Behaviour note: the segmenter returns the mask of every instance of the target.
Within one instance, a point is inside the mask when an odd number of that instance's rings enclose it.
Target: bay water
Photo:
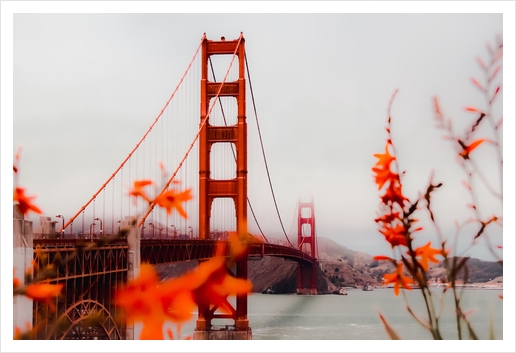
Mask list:
[[[253,340],[386,340],[390,339],[379,317],[380,312],[402,339],[415,340],[432,340],[431,334],[417,322],[406,310],[406,303],[402,294],[395,296],[392,288],[377,288],[372,291],[363,291],[359,289],[348,289],[348,295],[304,295],[250,294],[248,298],[248,316],[252,330]],[[463,290],[462,303],[463,311],[468,313],[468,317],[479,339],[490,339],[491,328],[495,339],[499,340],[503,339],[503,300],[499,298],[503,290],[479,289]],[[452,294],[448,292],[443,296],[442,311],[439,326],[444,339],[458,339]],[[419,289],[404,292],[414,313],[422,318],[426,318],[426,307]],[[183,326],[181,337],[191,335],[195,326],[195,319]],[[437,311],[441,306],[441,301],[436,299],[442,297],[442,290],[436,289],[434,294]],[[468,339],[467,329],[463,329],[463,339]]]

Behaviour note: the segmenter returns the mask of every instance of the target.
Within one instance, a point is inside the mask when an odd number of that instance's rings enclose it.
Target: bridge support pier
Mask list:
[[[14,276],[20,280],[21,285],[25,285],[25,272],[32,267],[33,253],[33,222],[24,219],[24,215],[20,212],[18,204],[13,204],[13,256]],[[14,297],[13,316],[13,327],[18,327],[25,331],[27,324],[32,328],[33,314],[33,300],[24,296],[18,295]]]
[[[194,340],[252,340],[252,332],[247,315],[247,294],[241,294],[236,296],[236,306],[232,314],[216,313],[217,307],[209,305],[207,306],[199,306],[198,311],[199,312],[193,336]],[[247,255],[241,259],[237,260],[236,265],[236,278],[243,279],[247,279]],[[213,320],[219,319],[229,319],[233,321],[233,324],[227,325],[221,325],[213,324]],[[227,272],[232,273],[231,267],[228,267]]]
[[[297,294],[313,295],[317,295],[317,287],[316,283],[317,273],[317,269],[318,265],[316,261],[312,264],[306,264],[298,263],[298,279]]]
[[[131,216],[126,216],[124,221],[122,222],[121,227],[127,229],[128,257],[128,265],[127,282],[132,281],[137,278],[140,272],[140,266],[141,258],[140,253],[141,249],[140,242],[140,229],[134,225],[135,219]],[[141,324],[137,324],[133,321],[128,321],[126,324],[126,340],[134,340],[139,338],[142,328]]]
[[[193,340],[252,340],[252,332],[250,326],[246,329],[237,329],[233,327],[229,326],[223,326],[219,327],[214,327],[210,330],[201,330],[195,329],[193,335]]]

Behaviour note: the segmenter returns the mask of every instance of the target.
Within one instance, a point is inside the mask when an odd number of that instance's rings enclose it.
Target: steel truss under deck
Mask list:
[[[34,259],[35,269],[45,269],[52,268],[52,279],[46,282],[54,284],[60,283],[64,284],[62,293],[52,304],[57,310],[52,310],[49,305],[35,301],[33,305],[33,327],[37,328],[37,339],[125,339],[125,323],[116,321],[120,309],[115,306],[113,300],[114,291],[127,282],[128,261],[127,260],[128,246],[126,241],[121,241],[89,249],[83,240],[72,239],[59,241],[34,239]]]

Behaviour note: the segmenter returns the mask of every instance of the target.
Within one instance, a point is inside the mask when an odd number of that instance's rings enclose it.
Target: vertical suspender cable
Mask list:
[[[163,108],[149,128],[142,138],[121,164],[96,193],[90,198],[85,205],[83,205],[79,211],[67,221],[63,227],[63,229],[67,228],[73,221],[93,200],[104,187],[106,185],[107,185],[122,168],[127,161],[133,154],[138,148],[142,142],[153,128],[154,126],[161,117],[164,111],[167,107],[181,85],[186,75],[189,71],[194,60],[196,58],[199,51],[206,36],[205,34],[204,34],[194,55],[181,79],[176,88],[168,100]]]
[[[194,138],[176,169],[164,187],[159,194],[160,195],[166,191],[171,182],[172,182],[193,148],[199,137],[213,109],[214,105],[215,104],[211,104],[204,119],[201,123],[197,132]],[[228,75],[234,60],[237,54],[236,50],[231,59],[230,65],[220,86],[217,93],[214,98],[219,97]],[[146,212],[140,221],[138,225],[139,227],[144,222],[146,218],[156,205],[154,200],[149,206]],[[240,43],[243,38],[241,34],[238,44],[235,49],[238,50]]]
[[[115,181],[113,181],[112,188],[112,206],[111,215],[112,221],[111,234],[116,234],[115,229],[114,223],[115,215],[115,206],[114,208],[115,202]]]
[[[121,170],[120,187],[120,220],[122,220],[123,214],[123,167]]]
[[[272,184],[268,167],[262,139],[257,114],[255,101],[252,86],[247,59],[247,57],[245,54],[245,59],[247,75],[249,80],[249,84],[252,101],[257,128],[259,138],[263,157],[266,169],[267,176],[275,206],[279,221],[282,228],[284,234],[289,244],[294,247],[290,241],[285,230],[279,211],[275,195]]]
[[[250,201],[249,197],[247,197],[247,201],[252,215],[259,230],[262,236],[266,241],[268,243],[269,243],[268,239],[265,236],[258,221],[255,213]],[[224,123],[227,127],[228,125],[225,114],[224,109],[223,109],[220,97],[218,97],[222,115],[224,122]],[[214,81],[216,81],[215,74],[213,67],[213,65],[210,56],[209,60],[211,69],[213,75]],[[231,143],[231,148],[234,159],[236,162],[236,154],[234,148],[233,143]]]

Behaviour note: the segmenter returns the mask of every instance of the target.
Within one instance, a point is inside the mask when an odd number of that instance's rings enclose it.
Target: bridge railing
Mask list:
[[[125,239],[115,241],[108,244],[99,245],[92,249],[84,250],[88,243],[81,239],[34,239],[34,261],[38,268],[47,268],[51,265],[55,268],[56,272],[51,281],[57,281],[95,275],[127,271],[128,266],[127,253],[128,245]]]

